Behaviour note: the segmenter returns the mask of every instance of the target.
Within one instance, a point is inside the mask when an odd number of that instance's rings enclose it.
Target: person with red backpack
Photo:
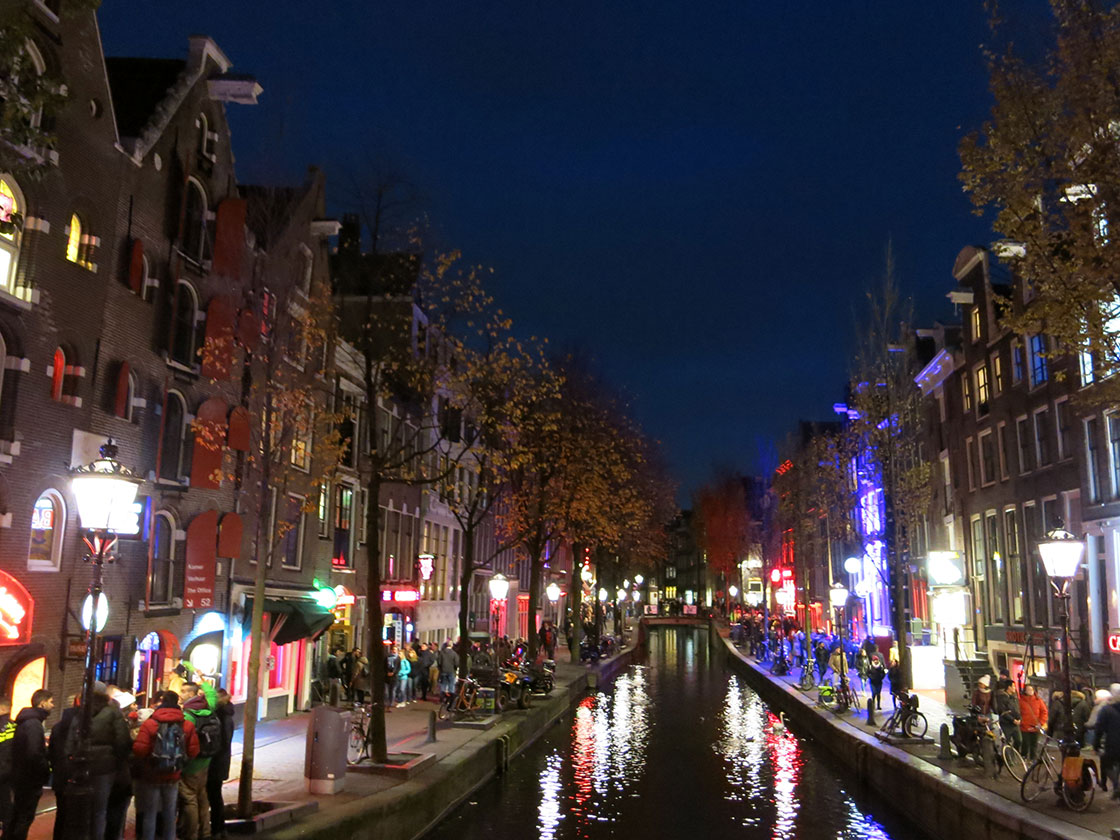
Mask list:
[[[161,816],[162,834],[161,840],[175,840],[179,779],[188,761],[199,754],[199,741],[193,723],[185,718],[179,706],[179,696],[174,692],[164,692],[161,696],[161,703],[141,726],[133,746],[133,754],[141,760],[135,786],[135,801],[138,814],[143,816],[142,840],[155,840],[157,815]]]

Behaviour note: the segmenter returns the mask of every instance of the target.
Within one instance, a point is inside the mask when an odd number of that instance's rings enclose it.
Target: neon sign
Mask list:
[[[383,591],[382,596],[384,601],[392,601],[398,603],[410,603],[420,601],[420,594],[418,590],[397,590],[395,591]]]
[[[54,529],[54,518],[55,510],[53,501],[48,496],[41,496],[33,508],[31,526],[32,530],[37,530],[42,531]]]
[[[1112,632],[1108,638],[1108,646],[1111,652],[1120,654],[1120,632]]]
[[[426,581],[430,579],[433,571],[434,563],[434,556],[430,554],[419,554],[418,559],[419,567],[422,579]]]
[[[15,578],[0,570],[0,645],[17,645],[29,643],[31,637],[33,608],[33,601],[24,587]]]

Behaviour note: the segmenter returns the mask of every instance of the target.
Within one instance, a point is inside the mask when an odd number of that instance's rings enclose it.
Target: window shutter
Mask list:
[[[229,415],[228,440],[229,449],[248,452],[251,446],[250,416],[247,410],[241,406],[236,406]]]
[[[217,380],[224,380],[229,378],[233,362],[235,309],[229,297],[225,295],[217,295],[210,302],[207,308],[205,320],[206,324],[201,371],[204,376]]]
[[[246,203],[244,199],[229,198],[220,203],[217,210],[215,224],[215,239],[212,272],[219,276],[234,280],[240,280],[245,237]]]
[[[218,511],[209,510],[195,516],[188,526],[186,535],[185,578],[183,605],[184,609],[204,609],[214,606],[214,591],[216,572],[216,556]]]
[[[200,406],[194,423],[195,439],[191,468],[190,483],[191,488],[218,489],[220,485],[220,474],[225,441],[228,433],[226,420],[227,404],[219,398],[210,398]]]
[[[128,281],[129,287],[136,295],[144,296],[144,252],[142,240],[133,238],[130,253]]]
[[[129,364],[125,361],[120,364],[118,372],[116,392],[114,406],[114,415],[120,418],[127,418],[129,413],[130,407],[128,403],[130,368]]]
[[[241,345],[247,350],[251,352],[255,350],[259,337],[259,331],[258,322],[255,313],[250,309],[245,309],[240,312],[238,323],[238,339]]]
[[[243,525],[242,519],[239,514],[230,512],[224,515],[221,520],[218,538],[218,557],[239,559],[241,552]]]

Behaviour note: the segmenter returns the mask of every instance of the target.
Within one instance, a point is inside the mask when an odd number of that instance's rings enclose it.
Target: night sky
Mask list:
[[[979,127],[988,112],[987,74],[979,46],[988,36],[981,0],[771,3],[754,0],[604,0],[570,3],[428,0],[390,2],[134,3],[104,0],[99,18],[107,55],[184,56],[189,33],[209,33],[229,55],[236,71],[255,73],[265,90],[257,108],[230,106],[239,179],[246,182],[299,181],[312,162],[326,169],[333,213],[347,210],[347,184],[380,160],[417,183],[440,243],[497,270],[497,294],[525,334],[544,334],[561,347],[582,349],[596,357],[610,382],[627,395],[648,432],[663,441],[684,502],[716,465],[757,470],[798,419],[827,419],[847,377],[847,360],[864,291],[881,277],[886,243],[893,240],[899,279],[914,297],[920,321],[954,317],[946,298],[957,251],[994,238],[958,186],[957,143],[962,133]],[[1045,19],[1043,0],[1016,0],[1014,11],[1028,21]]]

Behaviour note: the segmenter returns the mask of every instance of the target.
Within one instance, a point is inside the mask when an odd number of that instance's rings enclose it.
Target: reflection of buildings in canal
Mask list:
[[[636,668],[615,679],[613,698],[603,693],[583,699],[577,708],[573,728],[573,772],[575,792],[572,813],[585,819],[612,820],[611,808],[617,805],[619,795],[639,779],[644,769],[649,730],[646,670]],[[548,766],[541,778],[542,792],[546,790],[551,770]],[[545,825],[542,812],[542,832]]]
[[[561,775],[562,757],[559,752],[553,752],[546,760],[545,768],[541,775],[540,781],[541,791],[541,800],[538,809],[538,818],[541,840],[554,840],[562,815],[560,809],[559,796],[561,789]]]
[[[731,801],[748,801],[761,794],[764,743],[762,721],[764,717],[764,707],[757,695],[741,688],[738,678],[732,677],[729,681],[729,685],[721,715],[721,729],[717,749],[727,763],[729,788],[725,798]],[[755,824],[756,820],[752,819],[745,824]]]
[[[855,840],[891,840],[890,836],[880,824],[871,817],[861,811],[857,804],[849,798],[845,801],[846,809],[846,824],[848,831],[845,836],[851,837]]]
[[[772,765],[775,817],[772,836],[777,840],[785,840],[796,837],[796,817],[800,802],[797,795],[797,785],[803,761],[800,746],[796,738],[786,731],[783,726],[780,730],[774,728],[781,722],[775,714],[768,713],[768,724],[767,745]]]

